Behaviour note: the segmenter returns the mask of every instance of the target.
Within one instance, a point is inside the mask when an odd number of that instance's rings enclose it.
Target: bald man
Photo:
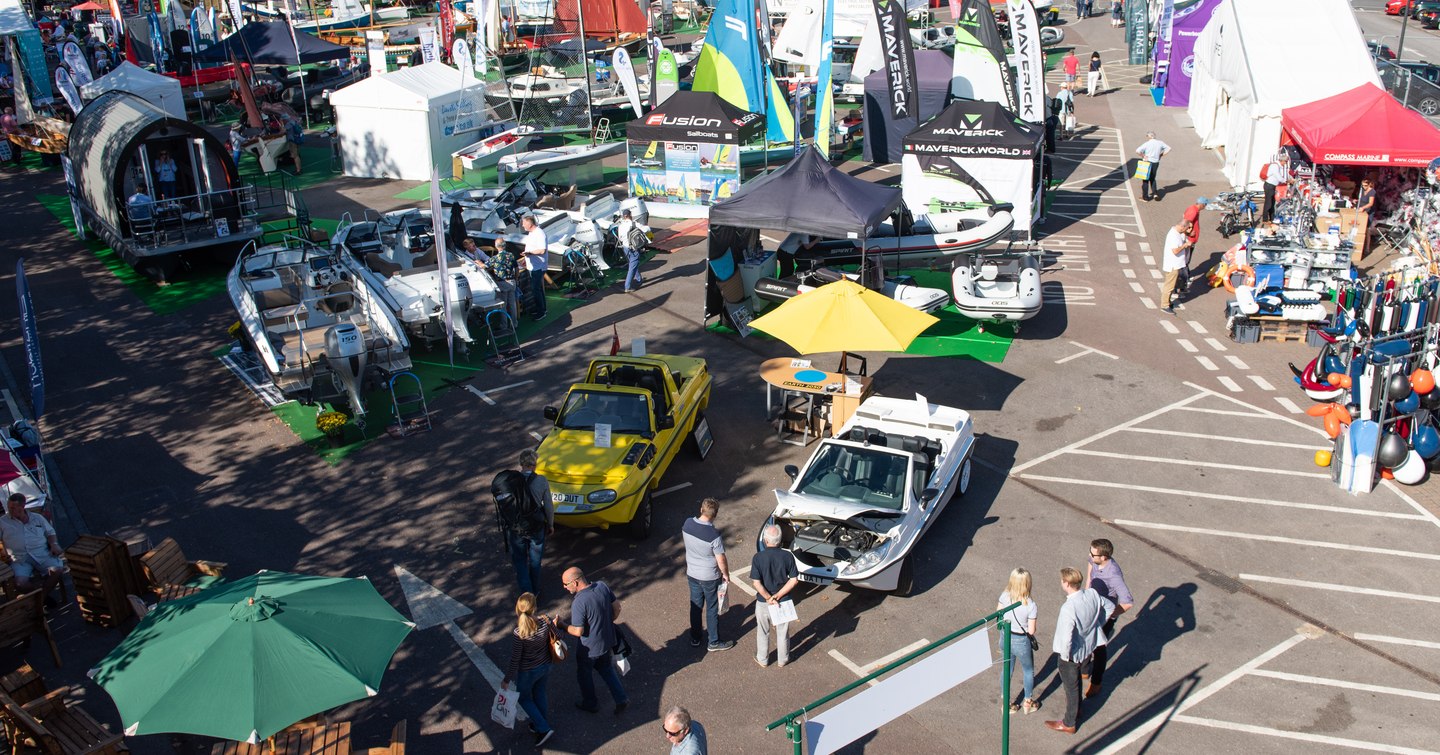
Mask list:
[[[564,587],[573,597],[570,617],[568,623],[555,617],[552,622],[577,640],[576,652],[577,681],[583,697],[575,707],[593,714],[598,711],[598,699],[592,673],[598,673],[615,701],[614,714],[621,715],[628,706],[628,698],[615,668],[612,649],[616,644],[616,629],[614,623],[618,618],[622,606],[605,582],[590,583],[581,569],[572,566],[564,571],[562,578]]]

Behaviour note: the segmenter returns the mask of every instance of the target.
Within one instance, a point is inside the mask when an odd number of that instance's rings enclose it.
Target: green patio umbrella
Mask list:
[[[414,625],[397,612],[365,579],[322,577],[264,571],[250,577],[222,584],[184,598],[159,604],[89,675],[116,701],[126,734],[188,733],[256,743],[302,719],[345,703],[376,694],[392,655]]]

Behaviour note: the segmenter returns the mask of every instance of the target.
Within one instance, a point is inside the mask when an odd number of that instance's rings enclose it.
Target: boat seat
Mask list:
[[[987,262],[980,265],[979,272],[979,279],[990,282],[997,280],[999,273],[999,266],[994,263]]]
[[[821,267],[814,269],[811,273],[811,279],[820,285],[827,283],[836,282],[845,279],[844,274],[840,271],[827,267]]]
[[[316,307],[321,311],[331,315],[345,315],[354,309],[357,303],[353,285],[347,282],[341,282],[330,285],[326,290],[326,295],[316,301]]]
[[[377,273],[387,278],[391,277],[400,271],[402,267],[400,264],[387,259],[380,252],[368,252],[364,257],[366,266]]]
[[[533,205],[538,209],[550,209],[569,210],[574,206],[577,193],[577,186],[572,184],[564,192],[557,194],[549,194],[542,197]]]
[[[410,267],[413,269],[427,266],[438,265],[438,252],[437,248],[432,246],[428,252],[412,257]]]

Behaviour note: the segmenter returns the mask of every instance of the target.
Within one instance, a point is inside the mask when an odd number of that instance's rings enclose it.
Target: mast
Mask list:
[[[593,146],[595,142],[593,104],[592,74],[590,69],[586,39],[586,28],[584,16],[584,0],[576,0],[577,11],[578,15],[579,33],[578,39],[583,68],[586,95],[587,127]]]

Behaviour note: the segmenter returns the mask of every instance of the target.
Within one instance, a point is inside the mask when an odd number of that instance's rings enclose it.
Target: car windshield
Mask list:
[[[638,434],[651,432],[648,401],[643,395],[614,392],[575,390],[570,393],[557,423],[560,428],[568,430],[591,430],[598,424],[610,424],[612,434]]]
[[[877,447],[854,447],[831,442],[824,444],[819,450],[796,487],[795,492],[827,497],[899,511],[903,509],[906,484],[909,471],[909,460],[906,455]]]

